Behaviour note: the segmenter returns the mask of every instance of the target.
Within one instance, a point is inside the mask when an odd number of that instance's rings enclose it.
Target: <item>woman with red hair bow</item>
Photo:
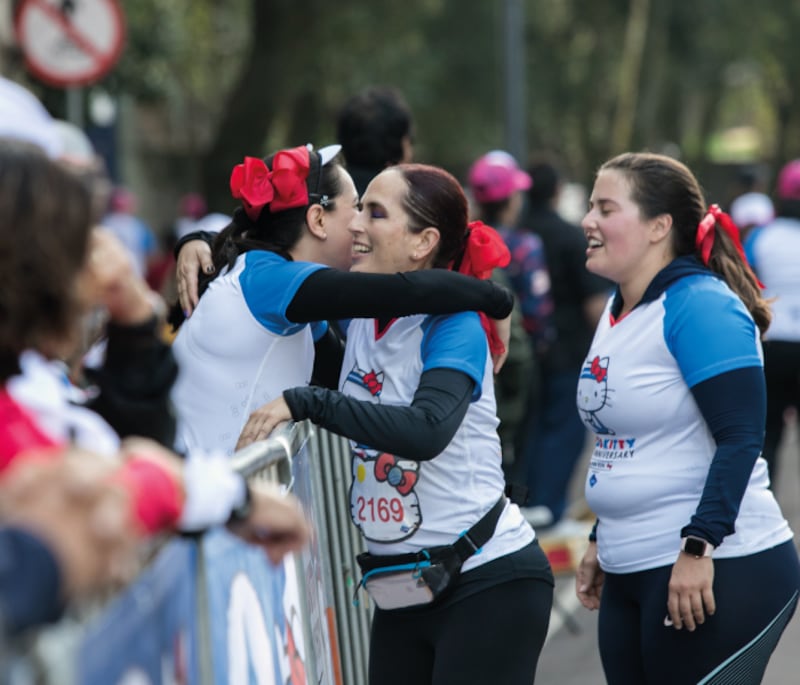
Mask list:
[[[178,447],[218,449],[230,455],[250,413],[279,395],[284,389],[308,383],[312,379],[330,386],[337,381],[342,348],[327,321],[363,316],[400,316],[421,312],[439,313],[473,309],[501,318],[509,314],[514,300],[509,292],[488,282],[443,271],[427,274],[347,274],[354,256],[352,226],[361,206],[351,177],[337,161],[338,145],[312,150],[305,146],[282,150],[265,159],[249,157],[234,168],[231,178],[231,194],[241,203],[230,224],[217,237],[213,246],[213,275],[202,277],[198,307],[181,325],[173,346],[180,371],[172,396],[178,415]],[[178,286],[185,291],[187,286],[182,278]]]
[[[598,519],[576,577],[577,596],[588,609],[599,609],[599,648],[609,685],[709,683],[713,682],[760,683],[770,656],[795,609],[800,588],[800,569],[791,531],[770,490],[766,465],[760,454],[763,443],[766,407],[761,336],[770,324],[770,311],[743,253],[736,225],[716,204],[707,209],[699,184],[687,167],[667,156],[627,152],[601,165],[582,225],[588,241],[587,270],[614,281],[618,285],[599,323],[578,382],[577,403],[584,422],[596,437],[585,488],[587,500]]]
[[[534,680],[538,656],[546,636],[554,583],[548,562],[519,509],[505,498],[490,352],[498,349],[493,322],[470,311],[440,316],[423,315],[353,320],[349,326],[339,391],[298,386],[253,414],[243,432],[240,445],[266,436],[280,421],[309,419],[352,440],[351,518],[366,540],[368,553],[359,556],[365,588],[376,604],[370,644],[369,679],[374,684],[439,683],[530,685]],[[498,233],[478,221],[468,225],[467,202],[459,183],[443,169],[422,165],[399,165],[385,170],[371,181],[362,199],[364,211],[354,222],[355,246],[353,271],[363,274],[428,273],[452,270],[487,279],[493,267],[508,264],[509,253]]]

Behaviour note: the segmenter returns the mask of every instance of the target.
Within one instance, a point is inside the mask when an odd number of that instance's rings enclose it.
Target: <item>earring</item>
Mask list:
[[[327,239],[327,233],[323,233],[322,232],[321,237],[323,240]]]

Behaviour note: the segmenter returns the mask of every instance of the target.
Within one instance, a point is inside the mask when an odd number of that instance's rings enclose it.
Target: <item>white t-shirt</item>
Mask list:
[[[764,339],[796,342],[800,342],[800,220],[785,218],[778,218],[766,226],[754,229],[747,239],[746,248],[749,261],[765,286],[762,296],[770,301],[773,318]]]
[[[352,442],[351,518],[366,539],[369,552],[378,555],[406,553],[433,546],[450,544],[479,520],[497,501],[504,489],[491,364],[486,339],[476,313],[468,312],[445,316],[412,316],[394,320],[386,331],[379,332],[374,319],[359,319],[351,321],[339,388],[354,398],[390,405],[410,405],[423,371],[435,368],[448,368],[463,371],[475,381],[473,400],[454,438],[441,454],[428,461],[411,461]],[[491,540],[484,545],[482,552],[469,558],[463,566],[465,571],[522,548],[536,537],[515,504],[507,504]]]
[[[308,384],[313,369],[314,341],[325,332],[327,324],[297,324],[286,319],[286,310],[305,278],[323,266],[304,262],[291,262],[271,251],[250,251],[240,256],[232,269],[221,274],[211,282],[191,317],[183,323],[172,347],[179,366],[179,375],[171,394],[178,416],[176,448],[181,451],[199,449],[220,451],[232,454],[241,431],[251,412],[280,395],[284,389]]]
[[[595,444],[585,485],[586,500],[598,518],[598,554],[602,569],[616,573],[628,573],[673,564],[679,552],[681,527],[687,526],[699,503],[716,445],[689,388],[716,375],[735,369],[763,365],[757,328],[740,299],[719,278],[699,273],[675,281],[656,300],[640,305],[612,326],[608,308],[602,316],[581,373],[577,393],[578,410],[585,424],[595,435]],[[738,557],[767,549],[793,536],[769,488],[765,461],[758,457],[743,498],[733,534],[725,538],[713,557]]]

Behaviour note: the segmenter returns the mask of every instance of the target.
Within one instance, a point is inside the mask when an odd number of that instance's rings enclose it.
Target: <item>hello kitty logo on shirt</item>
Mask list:
[[[608,394],[614,391],[608,387],[608,373],[610,358],[597,355],[590,360],[586,359],[579,378],[577,393],[577,401],[578,409],[584,421],[593,432],[604,435],[615,435],[615,431],[605,425],[599,416],[599,412],[605,407],[610,406]]]
[[[350,507],[351,519],[367,540],[378,542],[398,542],[408,538],[420,527],[422,520],[419,501],[415,488],[419,479],[420,463],[357,443],[352,449],[352,482],[350,492]],[[356,363],[347,375],[342,389],[345,394],[356,399],[380,403],[386,378],[383,371],[372,369],[361,369]]]

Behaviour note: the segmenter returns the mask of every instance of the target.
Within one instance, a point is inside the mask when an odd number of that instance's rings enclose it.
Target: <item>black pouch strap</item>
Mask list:
[[[497,523],[508,501],[504,493],[488,512],[475,524],[455,541],[452,546],[462,563],[471,556],[479,551],[491,538],[494,534]]]
[[[453,553],[459,560],[459,566],[467,559],[478,551],[493,535],[499,518],[503,511],[507,502],[506,495],[502,495],[489,511],[475,524],[458,538],[452,545],[439,546],[421,550],[417,552],[394,555],[373,555],[367,552],[360,553],[356,559],[363,574],[378,568],[410,564],[446,558],[452,559]]]

